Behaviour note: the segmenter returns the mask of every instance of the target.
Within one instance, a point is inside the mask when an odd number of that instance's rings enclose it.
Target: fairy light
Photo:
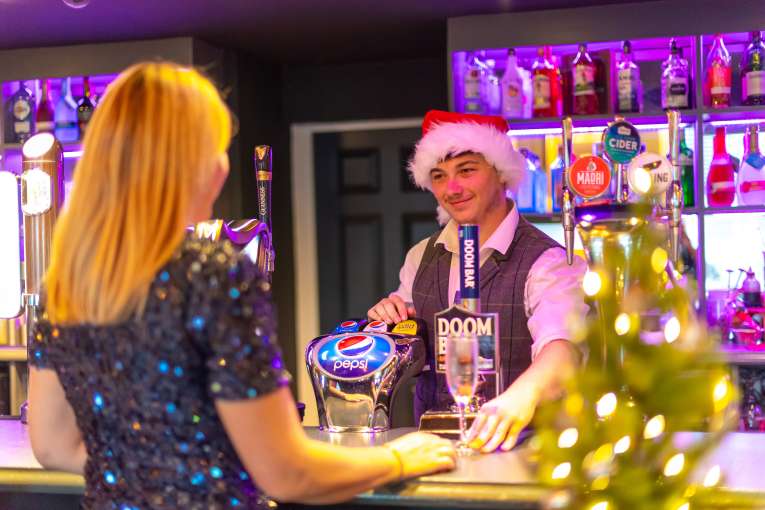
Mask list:
[[[728,405],[730,398],[730,384],[727,376],[722,376],[713,389],[713,404],[715,412],[718,412],[722,410]]]
[[[677,507],[676,510],[688,510],[690,509],[690,505],[688,502],[684,502]]]
[[[608,486],[610,482],[610,477],[607,475],[602,475],[597,477],[592,481],[591,485],[591,489],[595,491],[601,491],[605,490]]]
[[[607,510],[609,509],[609,505],[607,501],[601,501],[597,503],[596,503],[590,507],[590,510]]]
[[[665,339],[668,343],[672,343],[679,338],[681,329],[680,323],[677,317],[672,316],[666,323],[664,329],[664,335]]]
[[[631,440],[629,436],[625,436],[620,439],[614,444],[614,454],[620,454],[624,453],[630,448],[631,444]]]
[[[562,449],[569,448],[575,445],[578,440],[578,432],[576,428],[566,428],[560,435],[558,441],[558,447]]]
[[[606,394],[601,397],[597,403],[596,408],[597,414],[602,418],[606,417],[614,413],[617,405],[617,396],[612,392]]]
[[[678,453],[670,458],[665,465],[664,470],[664,475],[668,477],[676,476],[683,470],[684,466],[685,459],[683,453]]]
[[[651,266],[655,273],[662,273],[665,269],[667,265],[668,259],[668,255],[667,251],[660,247],[657,247],[653,252],[651,256]]]
[[[568,477],[571,471],[571,462],[565,462],[558,465],[553,469],[552,476],[552,480],[557,480],[564,479]]]
[[[703,483],[704,487],[713,487],[717,485],[720,481],[721,477],[721,469],[719,465],[715,465],[709,469],[704,478]]]
[[[664,432],[666,424],[665,419],[663,415],[657,415],[650,419],[647,423],[644,429],[644,439],[653,439],[659,436]]]
[[[629,315],[626,313],[620,313],[615,320],[614,328],[617,335],[622,336],[626,334],[630,331],[631,325],[631,321]]]
[[[585,274],[583,280],[583,290],[587,296],[592,297],[596,295],[600,292],[602,285],[601,276],[595,271],[590,271],[588,270]]]
[[[634,172],[633,177],[634,178],[632,182],[634,185],[636,192],[640,194],[647,194],[650,190],[652,182],[652,177],[650,172],[645,169],[641,167],[637,167]]]

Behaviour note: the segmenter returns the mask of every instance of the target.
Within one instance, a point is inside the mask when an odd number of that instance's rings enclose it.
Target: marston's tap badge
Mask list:
[[[395,352],[395,345],[393,341],[388,335],[380,334],[348,333],[342,333],[326,337],[319,341],[314,350],[315,364],[326,375],[334,379],[347,380],[357,380],[363,378],[384,367],[392,359]]]

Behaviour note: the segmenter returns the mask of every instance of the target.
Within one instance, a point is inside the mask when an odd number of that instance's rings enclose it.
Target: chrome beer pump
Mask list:
[[[354,432],[373,433],[391,429],[393,403],[404,382],[420,373],[425,362],[425,341],[418,334],[418,326],[413,326],[409,334],[395,332],[405,330],[394,327],[394,332],[383,332],[369,327],[359,332],[346,332],[320,336],[310,342],[305,353],[305,361],[316,399],[320,429],[332,432]],[[405,321],[399,324],[411,323],[415,321]]]
[[[272,238],[271,209],[272,148],[266,145],[255,146],[254,155],[254,163],[256,174],[256,188],[258,208],[256,219],[226,220],[217,219],[202,222],[194,226],[194,232],[197,237],[214,240],[227,239],[238,248],[250,257],[262,273],[271,277],[274,270],[274,263],[275,255]]]
[[[604,261],[608,257],[615,269],[611,274],[600,276],[608,278],[618,299],[622,299],[633,282],[634,273],[629,266],[630,259],[641,250],[642,241],[649,226],[664,225],[668,228],[669,257],[674,265],[679,260],[683,195],[678,161],[680,117],[677,111],[671,110],[667,112],[669,138],[669,161],[663,156],[640,151],[640,140],[638,130],[619,116],[608,126],[603,136],[606,155],[613,165],[616,185],[612,199],[601,199],[610,188],[610,169],[607,162],[596,156],[586,155],[571,163],[571,152],[573,128],[570,117],[563,120],[563,136],[565,169],[563,200],[563,224],[567,257],[569,264],[573,263],[573,233],[575,225],[583,245],[589,269],[606,267]],[[583,204],[575,206],[573,196],[578,196]],[[668,266],[667,271],[673,278],[673,270]],[[604,344],[603,355],[607,352]]]
[[[19,236],[19,210],[17,177],[9,172],[0,172],[0,193],[3,198],[0,207],[0,226],[3,256],[0,270],[1,304],[0,317],[13,320],[5,323],[12,326],[13,334],[9,336],[10,349],[25,347],[39,317],[41,283],[45,272],[50,262],[53,228],[64,202],[65,191],[62,147],[52,134],[42,133],[27,139],[22,148],[22,170],[19,178],[21,189],[20,209],[23,217],[23,275],[24,287],[21,293],[21,264]],[[22,404],[26,397],[26,372],[18,363],[25,360],[26,356],[15,356],[10,366],[10,410],[21,409],[21,419],[25,422],[25,408]]]

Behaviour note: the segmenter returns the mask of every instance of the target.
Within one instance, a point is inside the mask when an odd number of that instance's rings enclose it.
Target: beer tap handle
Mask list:
[[[670,210],[669,218],[670,238],[670,250],[673,263],[676,265],[680,257],[680,248],[683,195],[682,185],[680,181],[679,154],[679,142],[680,116],[678,110],[669,110],[667,113],[669,137],[669,153],[672,170],[672,184],[667,191],[668,195],[667,200]]]
[[[564,165],[562,191],[562,220],[567,261],[569,265],[573,265],[574,235],[574,199],[573,194],[569,188],[568,182],[572,156],[573,130],[572,118],[566,117],[562,120],[563,149]]]
[[[272,146],[264,145],[255,146],[254,153],[254,164],[256,172],[257,200],[258,206],[257,219],[263,223],[268,227],[268,234],[266,238],[269,245],[265,251],[267,259],[265,266],[270,275],[274,270],[274,265],[275,253],[273,245],[273,234],[271,220],[271,190],[272,168]]]

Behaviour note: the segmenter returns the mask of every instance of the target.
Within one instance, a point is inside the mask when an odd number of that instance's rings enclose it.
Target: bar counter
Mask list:
[[[365,493],[344,505],[337,505],[331,508],[384,507],[527,509],[540,508],[540,502],[550,490],[534,480],[534,469],[529,460],[528,449],[522,445],[510,452],[460,458],[456,471],[411,480]],[[26,427],[17,420],[0,420],[0,509],[7,510],[42,508],[53,510],[78,508],[79,496],[83,490],[83,480],[80,476],[45,470],[34,459],[29,442]],[[765,434],[749,433],[730,433],[715,452],[698,469],[701,477],[711,465],[720,464],[726,477],[725,486],[698,499],[695,508],[765,508],[765,479],[762,475],[761,459],[765,458]],[[373,436],[358,434],[331,434],[312,428],[306,428],[311,437],[335,444],[362,446],[380,444],[414,429],[397,429]],[[685,432],[676,439],[680,442],[692,441],[698,434]],[[301,508],[301,505],[279,505],[279,508]]]

